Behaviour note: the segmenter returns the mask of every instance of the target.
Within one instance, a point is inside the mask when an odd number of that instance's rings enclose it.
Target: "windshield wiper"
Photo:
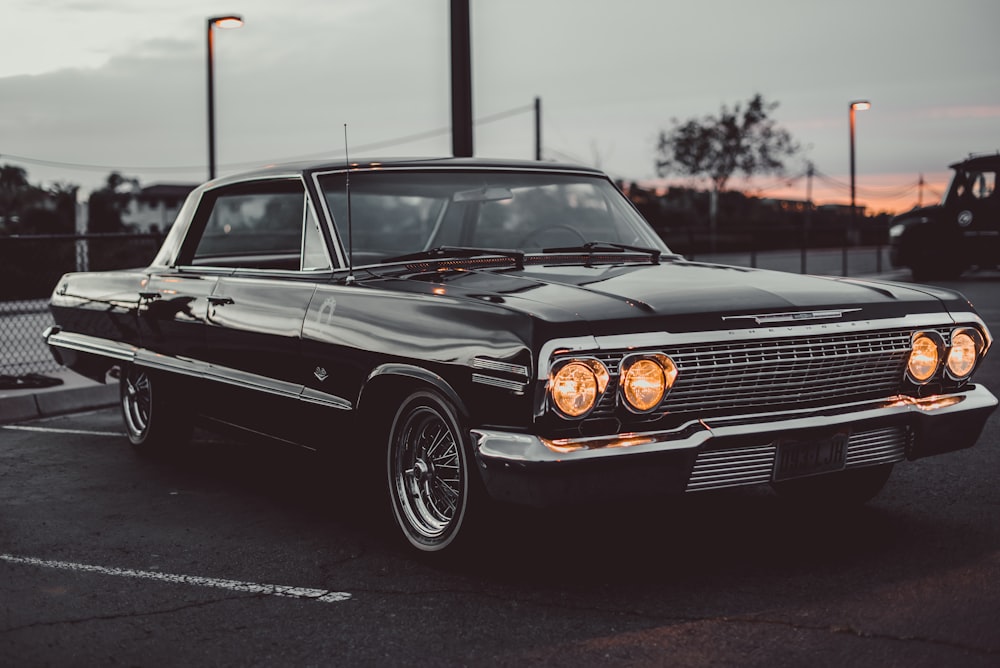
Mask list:
[[[609,252],[634,252],[648,255],[653,264],[659,264],[662,251],[658,249],[621,244],[613,242],[601,241],[591,241],[579,246],[569,247],[546,248],[541,251],[544,253],[575,253],[586,252],[590,257],[596,253]]]
[[[515,261],[517,268],[524,269],[524,252],[507,249],[468,247],[438,246],[434,248],[409,254],[388,258],[383,262],[402,262],[420,260],[440,260],[456,258],[468,258],[494,255],[511,258]]]

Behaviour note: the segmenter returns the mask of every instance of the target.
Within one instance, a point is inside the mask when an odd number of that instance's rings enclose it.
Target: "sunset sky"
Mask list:
[[[757,93],[780,104],[773,116],[806,148],[802,159],[788,162],[785,179],[758,175],[751,184],[732,183],[760,195],[805,199],[805,158],[813,162],[820,175],[812,184],[817,202],[849,202],[848,104],[855,99],[871,99],[872,110],[857,113],[857,200],[875,210],[905,211],[917,203],[919,175],[925,176],[924,203],[937,199],[946,186],[949,164],[971,153],[1000,150],[1000,1],[848,0],[821,3],[790,0],[680,2],[651,0],[471,0],[475,154],[484,157],[533,158],[533,98],[542,97],[544,158],[592,164],[625,181],[654,181],[656,138],[672,121],[718,113],[720,106],[745,101]],[[217,168],[222,175],[270,162],[303,157],[343,158],[343,124],[348,123],[352,157],[446,155],[450,153],[449,0],[283,0],[4,0],[0,8],[0,162],[23,166],[33,183],[69,182],[89,193],[114,169],[143,183],[199,182],[207,179],[205,37],[207,16],[238,12],[247,21],[241,29],[215,32]]]

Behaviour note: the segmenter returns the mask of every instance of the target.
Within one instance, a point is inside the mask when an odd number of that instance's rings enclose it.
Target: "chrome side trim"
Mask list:
[[[49,335],[47,342],[52,346],[100,356],[149,368],[244,388],[288,399],[297,400],[342,410],[353,410],[353,404],[344,398],[309,388],[303,385],[271,378],[227,367],[188,358],[167,356],[127,344],[81,334],[61,332]]]
[[[473,382],[485,385],[513,391],[519,394],[523,394],[527,385],[525,383],[474,373],[471,378]]]
[[[475,357],[471,364],[473,368],[479,369],[496,371],[521,376],[526,378],[530,375],[527,366],[508,363],[483,357]]]
[[[46,338],[48,345],[84,353],[98,355],[120,361],[130,362],[134,360],[139,350],[136,346],[129,344],[81,334],[60,331],[53,333]]]

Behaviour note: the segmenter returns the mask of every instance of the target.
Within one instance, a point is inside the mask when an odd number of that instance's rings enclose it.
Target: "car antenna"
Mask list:
[[[348,235],[348,275],[345,280],[345,284],[353,284],[355,281],[353,270],[353,235],[351,211],[351,204],[350,181],[349,177],[350,171],[350,164],[348,150],[348,145],[347,124],[344,123],[345,158],[346,168],[345,180],[347,211]]]

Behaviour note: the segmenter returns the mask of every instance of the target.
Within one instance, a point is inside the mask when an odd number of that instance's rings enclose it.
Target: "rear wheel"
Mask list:
[[[389,432],[386,463],[392,513],[398,527],[411,545],[422,552],[455,551],[456,546],[470,543],[470,519],[478,515],[488,501],[470,461],[470,447],[468,430],[462,427],[456,410],[452,404],[434,391],[417,391],[405,398],[396,412]]]
[[[182,447],[190,441],[193,423],[191,414],[176,383],[166,376],[142,367],[130,365],[123,370],[119,380],[122,413],[128,439],[137,451],[145,453],[159,452]]]
[[[811,508],[826,507],[860,506],[871,500],[880,492],[887,482],[893,469],[892,463],[815,476],[795,479],[774,483],[773,487],[780,497],[790,502],[807,506]]]

